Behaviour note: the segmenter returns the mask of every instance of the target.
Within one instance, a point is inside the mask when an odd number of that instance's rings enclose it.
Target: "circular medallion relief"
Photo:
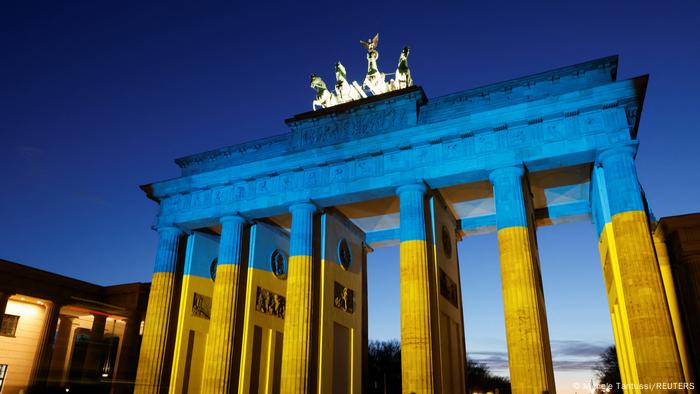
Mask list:
[[[352,255],[350,247],[348,241],[345,239],[341,239],[338,244],[338,260],[341,266],[346,270],[348,270],[352,262]]]
[[[452,257],[452,241],[450,233],[446,226],[442,226],[442,238],[443,250],[445,255],[448,259]]]
[[[215,281],[216,277],[216,272],[218,263],[218,259],[216,258],[214,258],[210,265],[210,276],[213,281]]]
[[[286,279],[288,266],[287,257],[286,253],[276,248],[272,253],[270,261],[271,266],[271,270],[276,277],[280,279]]]

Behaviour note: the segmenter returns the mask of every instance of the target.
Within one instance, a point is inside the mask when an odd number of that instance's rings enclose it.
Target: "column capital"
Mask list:
[[[597,153],[596,161],[604,166],[605,166],[605,162],[615,158],[624,157],[628,157],[634,159],[636,154],[638,145],[634,144],[635,145],[628,145],[616,146],[608,148],[598,152]]]
[[[401,242],[418,240],[425,241],[426,237],[424,196],[427,189],[425,183],[415,183],[400,186],[396,189],[396,193],[399,197],[400,209],[400,238]]]
[[[64,314],[59,314],[59,320],[62,321],[67,321],[71,322],[77,317],[73,316]]]
[[[290,205],[288,209],[290,213],[301,212],[312,212],[310,213],[316,212],[317,208],[312,202],[308,201],[307,202],[303,202],[297,203]]]
[[[415,183],[403,185],[396,188],[395,194],[399,196],[404,193],[407,192],[418,192],[424,195],[427,191],[427,187],[424,183],[420,182],[422,183]]]
[[[645,212],[645,208],[637,175],[634,158],[637,148],[637,143],[623,145],[610,147],[598,153],[597,158],[597,164],[602,170],[605,182],[605,194],[609,208],[610,217],[612,217],[618,214],[633,211],[640,211]]]
[[[159,233],[159,234],[164,233],[170,233],[179,234],[184,233],[184,230],[177,226],[173,224],[159,224],[153,226],[153,229]]]
[[[218,261],[219,266],[230,265],[230,264],[237,265],[242,263],[241,251],[244,234],[244,228],[247,221],[245,218],[239,215],[229,215],[219,218],[222,225],[220,237]]]
[[[489,180],[491,184],[495,184],[498,180],[504,177],[515,177],[519,178],[523,176],[524,172],[523,166],[519,165],[515,166],[503,167],[491,170],[489,174]]]
[[[511,227],[526,227],[528,224],[523,193],[522,182],[522,177],[525,169],[521,166],[510,166],[492,170],[489,175],[489,179],[493,187],[498,231],[499,230]]]
[[[313,251],[313,214],[317,211],[317,207],[309,201],[294,204],[289,207],[289,211],[292,215],[291,229],[290,234],[290,256],[311,256]]]
[[[183,229],[177,226],[171,224],[169,225],[159,225],[154,227],[158,233],[159,238],[154,272],[159,272],[174,273],[176,269],[179,245],[181,237],[185,233]]]
[[[245,224],[247,221],[247,219],[237,214],[231,214],[233,215],[229,215],[223,216],[219,218],[219,222],[222,224],[226,223],[239,224]]]
[[[101,313],[93,312],[92,315],[94,320],[96,319],[105,320],[108,316],[108,315]]]

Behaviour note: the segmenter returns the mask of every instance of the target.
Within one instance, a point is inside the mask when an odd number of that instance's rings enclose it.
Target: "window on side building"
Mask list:
[[[17,327],[19,318],[19,316],[7,314],[5,314],[2,319],[0,326],[0,336],[15,337]]]
[[[3,387],[7,372],[8,366],[7,364],[0,364],[0,392],[2,392]]]

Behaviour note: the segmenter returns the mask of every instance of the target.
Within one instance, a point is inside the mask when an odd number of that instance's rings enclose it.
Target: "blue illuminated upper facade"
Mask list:
[[[183,172],[180,177],[143,186],[149,197],[160,203],[159,224],[195,228],[214,225],[221,216],[239,214],[250,219],[286,214],[292,204],[309,201],[322,208],[394,196],[398,186],[423,182],[431,189],[440,189],[460,222],[464,233],[496,230],[496,215],[488,175],[497,168],[520,166],[533,185],[537,220],[546,223],[591,217],[591,171],[599,154],[610,147],[636,146],[636,134],[647,82],[646,75],[617,82],[617,57],[613,56],[435,98],[428,99],[419,86],[296,116],[286,120],[288,133],[176,159]],[[398,239],[398,226],[384,225],[364,226],[369,243]],[[465,192],[455,189],[465,184],[476,185]]]

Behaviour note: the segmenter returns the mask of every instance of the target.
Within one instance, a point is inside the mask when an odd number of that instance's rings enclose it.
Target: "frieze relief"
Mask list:
[[[439,289],[441,296],[447,300],[452,305],[457,308],[459,307],[459,288],[457,284],[440,268],[439,277]]]
[[[257,288],[255,310],[261,313],[277,317],[284,319],[286,305],[286,301],[285,297],[264,288],[258,287]]]
[[[294,149],[302,149],[344,141],[350,141],[403,127],[412,126],[407,105],[402,105],[397,107],[392,106],[364,113],[343,114],[329,119],[322,119],[315,122],[311,120],[302,125],[292,125],[295,134],[292,143]]]
[[[459,158],[465,155],[465,145],[459,140],[453,140],[442,143],[442,156],[444,160],[451,160]]]
[[[288,192],[293,191],[298,189],[298,184],[299,172],[291,172],[289,173],[281,174],[279,177],[280,192]]]
[[[191,312],[192,316],[200,318],[207,320],[210,320],[212,303],[212,298],[195,292],[193,295],[193,302]]]
[[[337,282],[334,282],[334,305],[335,307],[348,313],[354,313],[354,291],[342,285]]]
[[[211,151],[176,159],[176,163],[188,173],[199,173],[207,170],[209,166],[219,162],[224,161],[230,164],[236,164],[244,162],[254,155],[259,158],[262,153],[266,153],[265,157],[285,151],[288,145],[288,135],[281,135],[268,138],[262,140],[249,142],[233,146]]]
[[[329,167],[329,181],[331,184],[340,182],[344,182],[348,180],[348,172],[346,164],[337,164]]]
[[[384,156],[384,167],[387,172],[395,172],[410,168],[410,150],[406,149],[387,153]]]
[[[381,167],[381,157],[371,157],[359,159],[354,161],[354,174],[353,179],[360,179],[369,177],[376,176],[383,174]]]

